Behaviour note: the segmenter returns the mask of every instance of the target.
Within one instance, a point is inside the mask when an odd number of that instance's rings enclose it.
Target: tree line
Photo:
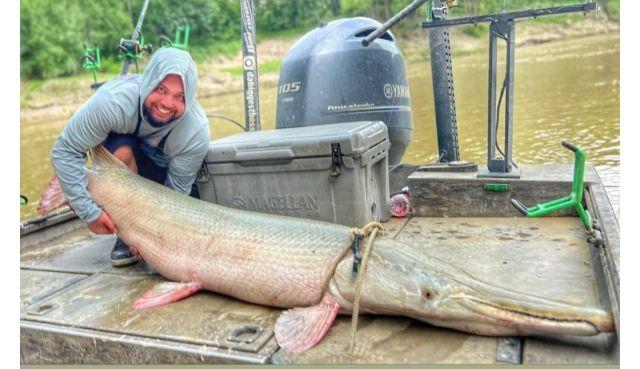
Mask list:
[[[83,45],[91,46],[99,44],[105,65],[117,65],[116,48],[121,38],[130,38],[144,0],[21,0],[20,4],[21,78],[46,78],[77,73],[81,68],[80,60],[84,50]],[[219,50],[210,46],[236,41],[240,43],[240,6],[238,0],[151,0],[144,20],[143,33],[146,42],[157,46],[159,37],[164,35],[172,39],[176,28],[188,23],[190,28],[190,45],[206,55]],[[315,27],[321,22],[343,17],[366,16],[383,21],[410,3],[411,0],[254,0],[258,36],[294,30],[301,33]],[[529,7],[548,6],[579,2],[583,0],[460,0],[454,14],[478,14]],[[425,16],[427,7],[423,7],[404,24],[414,28]],[[619,11],[619,0],[606,0],[597,2],[615,10]]]

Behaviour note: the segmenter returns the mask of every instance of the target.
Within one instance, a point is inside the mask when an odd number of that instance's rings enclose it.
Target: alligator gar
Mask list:
[[[87,172],[90,195],[112,218],[121,238],[152,268],[171,281],[160,284],[134,302],[134,308],[138,309],[162,305],[187,297],[203,289],[231,296],[248,302],[289,309],[283,312],[275,323],[276,342],[288,352],[302,352],[316,345],[329,330],[338,313],[351,313],[355,288],[352,273],[353,254],[350,250],[350,228],[325,222],[231,209],[186,196],[136,175],[100,145],[92,150],[94,164]],[[502,288],[479,280],[457,268],[424,252],[422,247],[410,245],[382,236],[376,239],[369,258],[360,298],[360,311],[364,313],[406,316],[432,324],[480,335],[593,335],[614,330],[612,316],[602,309],[580,307]]]

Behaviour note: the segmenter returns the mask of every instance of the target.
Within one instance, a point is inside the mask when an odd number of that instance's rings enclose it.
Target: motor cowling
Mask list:
[[[389,152],[389,166],[399,164],[413,135],[413,125],[407,74],[403,56],[392,32],[386,32],[368,46],[362,46],[362,39],[375,30],[381,23],[368,18],[358,17],[332,21],[311,31],[298,40],[288,52],[281,67],[277,94],[276,129],[358,121],[382,121],[387,125],[391,146]]]

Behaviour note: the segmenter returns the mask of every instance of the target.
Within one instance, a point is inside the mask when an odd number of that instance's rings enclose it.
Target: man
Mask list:
[[[52,152],[52,163],[61,187],[72,208],[94,233],[105,234],[116,233],[117,230],[108,214],[93,201],[87,190],[87,178],[83,171],[87,150],[101,143],[125,164],[144,177],[151,179],[179,192],[197,197],[197,191],[194,182],[209,146],[210,134],[206,115],[196,99],[197,75],[195,64],[188,53],[174,48],[160,48],[153,55],[142,75],[121,76],[105,84],[82,106],[73,115],[55,143]],[[131,253],[128,246],[118,239],[111,253],[112,266],[126,266],[137,262],[136,256]]]

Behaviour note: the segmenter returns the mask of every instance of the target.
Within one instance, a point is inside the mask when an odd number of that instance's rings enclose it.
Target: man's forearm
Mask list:
[[[87,181],[86,174],[83,167],[86,162],[86,154],[76,149],[72,149],[65,143],[63,138],[59,137],[55,143],[51,155],[52,164],[61,187],[65,196],[69,201],[71,206],[79,217],[86,222],[91,222],[98,218],[102,211],[98,205],[93,201],[87,189]]]

